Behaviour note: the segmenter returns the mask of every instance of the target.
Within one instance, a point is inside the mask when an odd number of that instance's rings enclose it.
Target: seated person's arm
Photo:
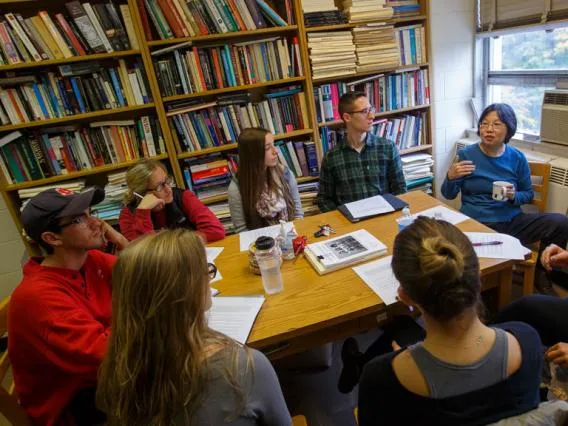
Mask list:
[[[555,244],[551,244],[544,250],[541,256],[541,262],[544,267],[549,271],[553,268],[559,268],[568,266],[568,251],[563,249]]]
[[[334,210],[337,208],[335,187],[336,183],[333,177],[333,171],[327,167],[327,155],[322,162],[320,170],[319,187],[317,198],[317,204],[322,213]]]
[[[396,146],[392,143],[392,159],[389,165],[388,176],[390,192],[395,195],[404,193],[407,191],[406,182],[403,171],[399,152]]]
[[[228,200],[230,213],[232,222],[236,233],[242,232],[247,230],[246,222],[243,205],[242,198],[238,185],[233,181],[230,185],[228,191]]]
[[[450,167],[446,175],[446,177],[441,188],[441,194],[447,199],[454,199],[460,192],[464,177],[469,176],[475,170],[475,166],[472,161],[464,160],[459,156],[459,161],[455,161]]]
[[[358,422],[359,426],[374,426],[378,424],[391,425],[397,424],[397,415],[394,407],[400,407],[405,401],[396,401],[397,398],[392,396],[391,389],[392,391],[391,382],[393,376],[391,364],[392,356],[376,358],[365,366],[361,378],[359,387],[358,406]]]
[[[564,367],[568,367],[568,343],[561,342],[549,348],[545,354],[547,360],[553,362],[553,363]]]
[[[122,210],[119,217],[119,226],[122,234],[130,241],[153,231],[154,227],[151,216],[152,210],[159,205],[163,206],[164,202],[150,193],[144,196],[133,212],[130,208],[125,206]]]
[[[293,174],[289,172],[290,179],[287,179],[290,190],[291,195],[294,202],[295,213],[294,214],[294,219],[303,218],[304,214],[302,207],[300,196],[296,180]]]
[[[519,173],[519,180],[517,188],[514,189],[512,202],[518,206],[531,203],[534,197],[534,192],[532,188],[530,167],[526,159],[523,156],[523,160],[519,166],[518,175]]]
[[[224,227],[212,211],[206,206],[189,190],[184,190],[182,200],[184,209],[190,220],[196,227],[196,231],[204,235],[208,243],[220,240],[225,237],[225,231]]]

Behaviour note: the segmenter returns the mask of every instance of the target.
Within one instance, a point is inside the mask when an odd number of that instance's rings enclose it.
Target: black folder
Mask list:
[[[384,193],[386,194],[381,194],[384,199],[393,207],[394,211],[399,211],[408,206],[408,203],[393,195],[388,193]],[[363,220],[378,216],[384,214],[392,213],[392,212],[376,214],[358,218],[354,218],[344,203],[337,208],[350,222],[354,223]]]

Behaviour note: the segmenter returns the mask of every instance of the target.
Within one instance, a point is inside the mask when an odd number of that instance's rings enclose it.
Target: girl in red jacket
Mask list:
[[[121,232],[129,241],[158,229],[169,228],[185,228],[197,231],[210,243],[224,238],[225,234],[224,228],[217,217],[189,190],[183,190],[173,187],[173,180],[162,163],[155,160],[145,159],[128,169],[126,178],[128,190],[125,196],[125,206],[121,212],[119,222]]]

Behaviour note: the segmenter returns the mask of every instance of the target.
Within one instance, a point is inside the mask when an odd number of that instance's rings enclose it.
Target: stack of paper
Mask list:
[[[229,206],[228,202],[220,202],[218,203],[211,204],[207,206],[211,210],[224,226],[226,235],[232,235],[235,231],[231,218]]]
[[[351,31],[337,31],[335,32],[317,32],[308,34],[308,45],[312,67],[312,71],[314,79],[348,75],[356,73],[356,61],[355,48]]]
[[[342,4],[344,12],[346,13],[350,23],[373,22],[390,19],[393,15],[393,11],[392,7],[386,5],[384,0],[343,0]]]
[[[302,206],[303,211],[306,216],[319,213],[319,208],[316,201],[319,186],[319,182],[308,182],[304,183],[298,184],[298,189]]]
[[[108,174],[108,182],[104,189],[105,189],[105,200],[92,208],[93,212],[97,214],[100,219],[107,220],[118,220],[123,204],[124,196],[127,190],[126,177],[126,171]]]
[[[78,191],[82,190],[85,186],[85,180],[75,180],[77,181],[72,181],[50,185],[36,187],[18,190],[18,195],[20,199],[25,200],[32,198],[36,195],[46,190],[54,188],[63,188],[72,191]]]
[[[245,344],[264,301],[264,296],[253,296],[251,297],[218,297],[212,298],[212,306],[208,313],[208,324],[210,328],[224,334],[229,337],[243,344]]]
[[[431,189],[431,184],[434,175],[432,169],[434,162],[432,158],[432,155],[424,153],[406,155],[401,158],[403,171],[408,189],[420,189],[425,188],[426,190]]]
[[[331,11],[338,10],[334,3],[334,0],[309,0],[302,2],[302,8],[304,13],[318,12]]]
[[[530,254],[531,250],[523,246],[518,239],[509,235],[497,233],[464,232],[474,246],[475,251],[478,257],[504,259],[521,260],[525,260],[526,256]]]
[[[397,43],[394,33],[394,27],[391,25],[369,25],[360,27],[353,28],[353,36],[356,49],[357,63],[357,72],[367,72],[375,69],[389,67],[395,67],[400,65],[400,57]]]

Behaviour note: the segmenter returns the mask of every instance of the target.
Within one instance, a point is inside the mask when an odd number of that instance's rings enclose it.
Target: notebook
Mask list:
[[[338,207],[338,210],[350,221],[354,223],[358,221],[401,210],[409,204],[391,194],[384,194],[349,203],[344,204]]]

